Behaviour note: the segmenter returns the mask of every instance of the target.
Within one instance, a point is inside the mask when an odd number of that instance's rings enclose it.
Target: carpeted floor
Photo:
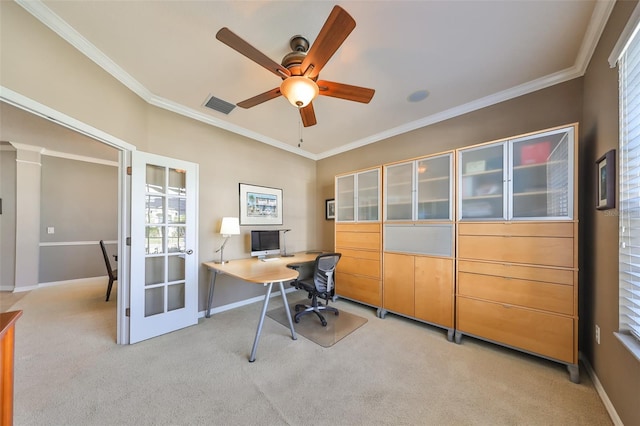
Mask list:
[[[10,310],[21,309],[25,312],[16,325],[15,374],[15,425],[312,425],[611,425],[608,415],[587,374],[581,368],[581,384],[572,383],[562,365],[465,337],[460,345],[447,341],[445,331],[392,315],[377,319],[373,309],[339,299],[335,306],[369,321],[338,344],[326,349],[304,338],[292,340],[285,326],[266,318],[255,363],[247,362],[261,306],[253,304],[201,319],[198,325],[129,346],[115,345],[115,300],[104,303],[105,283],[82,285],[77,283],[33,290],[16,302]],[[272,299],[272,308],[282,306],[279,297]],[[303,297],[291,292],[290,300]]]

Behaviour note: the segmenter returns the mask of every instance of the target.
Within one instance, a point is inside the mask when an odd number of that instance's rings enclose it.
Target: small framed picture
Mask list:
[[[335,220],[335,199],[327,199],[326,202],[325,210],[325,214],[326,220]]]
[[[615,177],[616,173],[615,158],[615,150],[610,150],[596,161],[597,177],[597,181],[596,208],[599,210],[605,210],[615,208],[615,198],[616,186]]]

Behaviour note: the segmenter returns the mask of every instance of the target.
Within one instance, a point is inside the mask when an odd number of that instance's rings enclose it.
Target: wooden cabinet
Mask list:
[[[383,308],[380,312],[381,318],[390,312],[448,329],[448,339],[453,341],[454,323],[454,269],[453,182],[453,151],[447,153],[384,165],[383,170],[384,179],[383,196],[384,211],[383,266]]]
[[[383,317],[389,311],[421,321],[448,329],[448,339],[453,341],[454,327],[454,264],[453,259],[393,253],[384,253],[384,263],[383,310],[379,316]]]
[[[456,247],[456,326],[455,339],[459,344],[463,333],[534,354],[566,364],[572,381],[578,381],[578,222],[574,218],[577,203],[576,176],[576,126],[568,126],[496,143],[459,150],[459,204]]]
[[[380,309],[382,305],[382,237],[380,217],[380,190],[381,168],[377,168],[336,176],[335,185],[336,197],[335,251],[343,254],[336,270],[336,295],[363,303]]]

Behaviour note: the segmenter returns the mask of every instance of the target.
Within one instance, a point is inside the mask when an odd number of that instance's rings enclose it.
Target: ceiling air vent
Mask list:
[[[235,107],[235,105],[218,98],[212,95],[205,104],[206,107],[225,114],[229,114]]]

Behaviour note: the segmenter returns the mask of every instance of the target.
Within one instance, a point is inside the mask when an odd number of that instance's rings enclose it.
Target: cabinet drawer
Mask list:
[[[525,222],[506,222],[484,223],[465,223],[463,222],[458,225],[459,235],[479,235],[486,236],[493,235],[500,236],[504,235],[509,236],[523,236],[556,237],[572,238],[574,235],[574,222],[551,222],[545,223],[535,222],[531,223]]]
[[[338,251],[342,248],[367,249],[381,251],[381,236],[379,232],[337,232],[335,238],[335,246]]]
[[[380,223],[335,223],[335,229],[336,233],[341,232],[363,232],[380,233],[381,229]]]
[[[336,273],[336,294],[343,297],[359,301],[369,305],[378,307],[382,306],[382,280],[342,273],[338,270]]]
[[[345,249],[340,249],[336,251],[342,254],[343,259],[347,257],[363,259],[376,260],[380,260],[381,256],[381,253],[377,251],[367,250]]]
[[[574,319],[567,317],[505,305],[458,297],[457,302],[457,327],[461,332],[466,333],[551,358],[573,364],[577,363],[577,353],[574,347]]]
[[[492,301],[543,310],[568,315],[574,315],[573,296],[573,286],[542,282],[517,279],[496,276],[473,274],[460,272],[458,276],[458,295],[467,296]]]
[[[532,264],[551,266],[566,267],[570,268],[574,266],[573,238],[535,237],[484,236],[466,235],[460,235],[458,241],[458,258]]]
[[[348,257],[343,254],[337,266],[337,271],[342,273],[360,275],[379,279],[381,278],[380,265],[380,259],[370,259],[354,257]]]
[[[573,285],[574,281],[574,271],[566,269],[558,269],[535,267],[519,265],[470,261],[460,260],[458,263],[458,271],[478,274],[498,276],[553,283],[568,285]]]

